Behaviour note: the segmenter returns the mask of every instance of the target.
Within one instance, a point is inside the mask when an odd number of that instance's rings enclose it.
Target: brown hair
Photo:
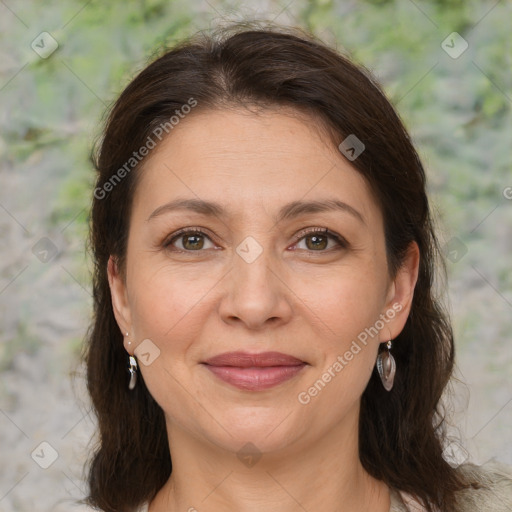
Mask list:
[[[446,512],[455,511],[456,491],[467,485],[457,471],[443,459],[444,417],[439,400],[453,370],[454,350],[452,330],[446,313],[433,293],[435,269],[444,270],[428,204],[424,169],[401,121],[370,73],[300,29],[238,24],[207,35],[200,33],[176,45],[150,64],[126,87],[110,112],[95,162],[98,175],[92,208],[90,242],[95,266],[93,279],[94,315],[84,355],[87,365],[88,388],[98,419],[99,443],[91,461],[89,471],[90,494],[85,502],[107,512],[130,511],[152,499],[170,476],[172,468],[163,412],[147,390],[141,375],[136,389],[128,391],[127,355],[123,347],[123,337],[114,318],[107,275],[107,260],[113,254],[123,270],[132,199],[141,164],[112,184],[113,177],[161,124],[194,97],[199,109],[242,105],[287,106],[308,112],[328,128],[336,147],[347,136],[354,133],[366,149],[352,164],[370,186],[383,212],[389,273],[394,276],[411,241],[417,242],[420,252],[420,266],[411,312],[404,328],[392,347],[398,370],[392,392],[385,391],[375,371],[362,396],[360,419],[360,459],[365,469],[376,478],[397,489],[409,492],[423,502],[429,512],[436,506]]]

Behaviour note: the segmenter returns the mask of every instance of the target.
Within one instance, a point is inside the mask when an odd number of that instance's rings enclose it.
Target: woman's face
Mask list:
[[[147,159],[134,198],[128,241],[125,280],[121,277],[112,259],[108,265],[116,318],[123,333],[130,332],[124,347],[138,356],[139,367],[149,391],[163,410],[169,427],[235,452],[251,441],[261,453],[313,441],[335,429],[356,428],[361,396],[373,371],[379,343],[397,337],[407,318],[416,278],[417,252],[413,252],[394,280],[388,275],[382,215],[363,178],[336,148],[330,147],[312,119],[290,115],[289,111],[273,109],[256,114],[245,110],[196,112],[180,122]],[[230,352],[243,352],[249,355],[206,364],[211,358]],[[250,355],[277,351],[292,358],[271,357],[255,362]],[[177,200],[191,203],[176,207]]]

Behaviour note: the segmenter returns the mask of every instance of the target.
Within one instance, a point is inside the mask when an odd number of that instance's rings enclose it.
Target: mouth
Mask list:
[[[268,352],[252,354],[245,352],[229,352],[213,357],[202,363],[211,372],[218,378],[240,389],[255,391],[268,389],[284,382],[296,376],[308,363],[289,355],[277,352]]]

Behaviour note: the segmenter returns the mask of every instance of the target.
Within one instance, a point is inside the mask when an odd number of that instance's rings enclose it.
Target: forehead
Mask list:
[[[366,219],[378,220],[380,215],[367,183],[358,171],[354,169],[332,143],[326,131],[312,117],[287,109],[267,109],[256,112],[230,109],[196,112],[184,118],[147,158],[142,169],[134,200],[134,209],[150,215],[154,208],[177,197],[211,200],[225,205],[225,212],[239,218],[260,208],[277,211],[284,203],[300,200],[314,200],[328,197],[338,199],[358,209]]]

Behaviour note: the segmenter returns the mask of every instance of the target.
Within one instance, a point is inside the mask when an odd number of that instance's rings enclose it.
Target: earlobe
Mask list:
[[[392,318],[387,325],[388,329],[381,333],[380,341],[385,342],[398,336],[404,327],[410,312],[414,295],[414,291],[418,277],[420,257],[420,252],[417,244],[414,240],[409,246],[402,265],[398,271],[390,288],[390,298],[386,305],[386,313],[393,311]],[[388,334],[386,340],[382,337],[386,331]]]
[[[111,255],[107,265],[107,271],[111,295],[114,314],[119,327],[124,336],[126,332],[130,331],[131,325],[131,314],[127,296],[126,285],[122,275],[120,273],[115,257]]]

